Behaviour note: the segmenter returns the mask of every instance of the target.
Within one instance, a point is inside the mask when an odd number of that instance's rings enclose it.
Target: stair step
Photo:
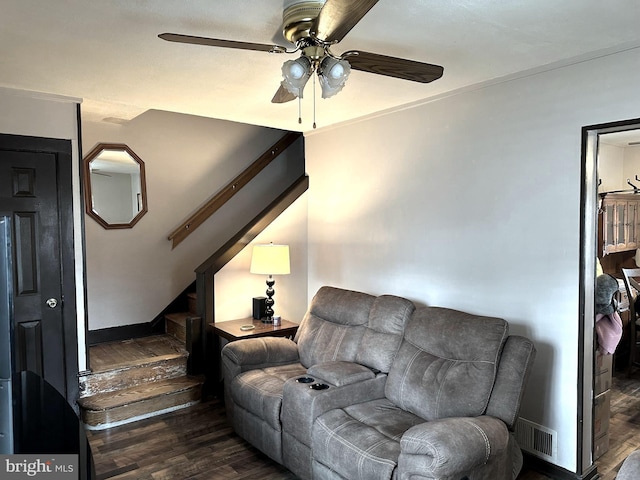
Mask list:
[[[106,370],[85,375],[80,378],[81,397],[87,397],[99,393],[106,393],[162,379],[174,378],[186,375],[188,354],[186,352],[179,354],[172,354],[142,359],[134,363],[132,362]]]
[[[171,313],[165,315],[165,328],[167,335],[170,335],[181,342],[182,342],[183,347],[186,341],[186,325],[188,316],[193,318],[194,314],[189,312],[181,312],[177,313]]]
[[[165,380],[150,382],[106,393],[100,393],[79,399],[78,403],[81,408],[82,419],[88,429],[98,430],[112,427],[157,415],[189,406],[199,402],[202,394],[203,377],[195,377],[183,376]]]
[[[90,347],[90,363],[93,370],[88,374],[79,377],[81,397],[85,397],[100,393],[105,393],[158,380],[178,377],[186,375],[188,354],[184,347],[175,339],[167,335],[156,336],[98,345]]]
[[[160,356],[174,354],[181,354],[185,353],[184,343],[179,342],[175,338],[163,334],[115,342],[95,345],[90,347],[90,367],[93,372],[100,372],[123,367],[127,365],[135,365],[138,361]]]

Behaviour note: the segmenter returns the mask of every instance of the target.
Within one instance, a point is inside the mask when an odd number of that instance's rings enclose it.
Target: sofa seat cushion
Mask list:
[[[379,399],[329,411],[318,418],[313,426],[312,447],[314,460],[347,479],[356,480],[389,479],[394,476],[400,451],[400,439],[405,431],[416,425],[425,422],[420,417],[398,408],[386,399]],[[323,470],[322,466],[315,465],[314,469]]]
[[[236,376],[232,381],[231,392],[234,403],[262,420],[275,430],[281,431],[280,414],[282,402],[282,395],[284,383],[289,379],[298,376],[306,375],[306,369],[299,363],[289,364],[246,371]]]

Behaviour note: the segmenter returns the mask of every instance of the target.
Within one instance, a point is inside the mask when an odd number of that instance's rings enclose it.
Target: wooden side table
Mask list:
[[[293,339],[300,325],[283,319],[278,327],[270,323],[264,323],[260,320],[256,320],[249,316],[248,318],[210,323],[209,326],[213,328],[215,362],[214,369],[215,378],[219,380],[215,382],[216,395],[223,400],[223,386],[221,382],[221,357],[220,338],[224,338],[229,342],[244,339],[273,336],[278,337],[285,337]],[[240,330],[243,325],[252,325],[255,327],[250,330]]]
[[[260,320],[256,320],[251,317],[242,319],[212,323],[210,325],[213,329],[214,333],[220,337],[224,338],[230,342],[242,339],[270,336],[294,338],[299,325],[295,323],[282,319],[279,327],[269,323],[264,323]],[[253,325],[254,329],[245,331],[240,328],[245,325]]]

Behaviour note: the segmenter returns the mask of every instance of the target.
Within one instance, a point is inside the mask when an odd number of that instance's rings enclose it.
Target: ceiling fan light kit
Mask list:
[[[282,31],[285,39],[295,45],[295,49],[290,50],[282,46],[225,40],[169,33],[159,34],[160,39],[175,42],[278,53],[294,53],[300,51],[301,55],[298,59],[285,61],[282,67],[283,78],[280,87],[272,99],[272,103],[285,103],[303,96],[303,91],[310,77],[315,73],[318,77],[322,92],[322,98],[330,98],[342,90],[352,69],[422,83],[428,83],[443,76],[443,67],[421,62],[354,50],[346,52],[339,56],[334,55],[329,48],[341,41],[344,37],[379,0],[346,0],[302,1],[294,0],[286,3],[283,15]]]

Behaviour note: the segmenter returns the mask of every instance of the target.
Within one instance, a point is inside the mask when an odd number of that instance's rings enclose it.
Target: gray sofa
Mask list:
[[[629,455],[624,461],[616,477],[616,480],[636,480],[640,479],[640,450],[636,450]]]
[[[502,319],[476,316],[444,308],[426,307],[416,309],[409,300],[389,295],[375,296],[331,287],[322,287],[313,299],[294,340],[270,337],[227,343],[222,352],[226,407],[229,419],[238,434],[303,479],[369,480],[374,479],[491,479],[514,479],[521,466],[521,453],[510,432],[518,416],[521,397],[535,353],[534,345],[524,337],[508,336],[508,324]]]

